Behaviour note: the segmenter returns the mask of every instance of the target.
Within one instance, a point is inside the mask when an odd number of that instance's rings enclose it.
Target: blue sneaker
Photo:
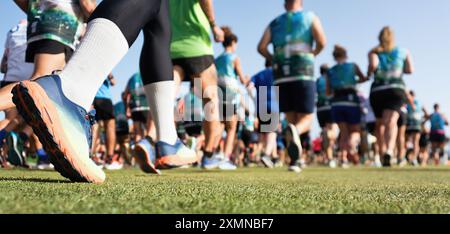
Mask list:
[[[222,161],[219,166],[219,169],[222,170],[229,171],[233,170],[237,170],[237,166],[231,162],[231,161],[227,159],[228,160],[222,160]]]
[[[89,157],[90,148],[92,141],[91,125],[94,123],[92,114],[88,114],[83,108],[75,104],[65,97],[62,91],[60,77],[56,75],[51,75],[40,78],[34,81],[24,81],[14,87],[12,92],[13,96],[13,100],[19,112],[33,129],[35,133],[39,138],[50,158],[50,162],[54,165],[56,170],[63,176],[75,182],[87,182],[99,184],[105,182],[105,174]]]
[[[178,139],[175,145],[171,145],[164,142],[157,142],[155,146],[156,152],[156,160],[155,164],[156,168],[161,169],[166,169],[179,168],[188,165],[192,164],[198,161],[196,152],[192,150],[187,147]]]
[[[142,139],[134,148],[135,156],[136,160],[140,167],[143,172],[150,174],[154,174],[161,175],[160,171],[156,169],[155,165],[156,157],[155,151],[151,143],[148,139]]]
[[[218,154],[215,154],[210,158],[203,156],[202,161],[202,168],[208,170],[218,169],[223,162],[223,158]]]

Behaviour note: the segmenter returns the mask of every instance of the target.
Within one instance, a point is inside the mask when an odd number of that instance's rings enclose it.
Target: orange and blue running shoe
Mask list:
[[[156,160],[155,164],[156,168],[161,169],[168,169],[177,168],[192,164],[198,161],[196,152],[192,150],[187,147],[178,139],[174,145],[171,145],[164,142],[157,142],[155,146],[156,152]]]
[[[105,182],[105,175],[101,168],[96,165],[89,157],[89,153],[92,140],[91,126],[93,123],[93,118],[92,114],[88,114],[83,108],[77,105],[64,96],[62,89],[60,76],[56,75],[51,75],[40,78],[34,81],[24,81],[14,87],[12,92],[13,96],[13,100],[19,112],[34,131],[43,145],[50,158],[50,162],[54,165],[56,170],[63,176],[74,182],[87,182],[99,184]]]

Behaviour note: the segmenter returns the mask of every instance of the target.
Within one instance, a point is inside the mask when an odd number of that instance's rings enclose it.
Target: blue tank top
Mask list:
[[[315,14],[307,11],[299,11],[295,12],[288,12],[276,18],[270,25],[270,29],[272,37],[272,42],[274,49],[274,64],[275,84],[290,82],[301,80],[314,80],[314,55],[312,54],[314,41],[312,31],[312,27]]]
[[[445,121],[441,114],[436,112],[432,114],[430,118],[431,126],[431,131],[441,131],[445,130]]]
[[[240,99],[239,92],[240,86],[239,88],[240,82],[237,75],[235,70],[234,63],[237,57],[237,54],[224,52],[223,54],[218,57],[215,61],[219,78],[219,86],[221,90],[223,95],[222,100],[227,103],[238,104]]]
[[[375,80],[372,86],[371,92],[375,92],[390,89],[400,89],[405,90],[406,86],[403,80],[404,69],[407,56],[407,51],[408,50],[396,47],[392,51],[388,52],[382,52],[377,54],[379,60],[379,64],[375,73]]]
[[[219,56],[215,61],[215,64],[217,68],[218,76],[224,78],[230,78],[237,79],[237,74],[235,70],[234,63],[237,57],[237,54],[225,52]]]
[[[414,126],[418,127],[421,125],[422,119],[422,106],[420,102],[416,99],[414,100],[415,110],[408,102],[407,107],[407,121],[409,126]]]
[[[327,96],[326,90],[327,92],[327,77],[323,76],[321,76],[317,79],[316,83],[317,95],[317,105],[319,106],[328,105],[329,103],[330,98],[331,97]]]
[[[257,113],[260,113],[260,105],[261,101],[266,103],[267,111],[271,113],[274,112],[278,113],[279,111],[278,103],[275,90],[275,86],[273,84],[273,70],[271,67],[260,72],[254,76],[253,76],[251,80],[255,87],[257,91],[257,103],[256,107],[257,109]],[[262,88],[265,87],[267,91],[267,98],[264,98],[261,94],[261,98],[260,95],[261,91],[260,88]]]
[[[97,93],[95,97],[95,98],[106,99],[112,99],[112,96],[110,88],[111,87],[111,83],[109,79],[105,79],[105,80],[100,88]]]
[[[127,84],[127,88],[131,96],[130,105],[129,103],[132,112],[146,111],[150,110],[144,88],[144,86],[141,75],[138,71],[138,73],[134,74],[129,80]]]
[[[345,89],[355,89],[356,87],[357,82],[355,65],[352,63],[344,63],[342,64],[338,64],[331,68],[329,72],[329,76],[330,86],[333,91]]]

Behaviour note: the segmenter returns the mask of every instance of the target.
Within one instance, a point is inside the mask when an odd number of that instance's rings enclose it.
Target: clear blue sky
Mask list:
[[[337,0],[305,0],[305,9],[314,11],[321,18],[329,41],[327,48],[317,59],[317,64],[326,63],[333,64],[331,53],[334,44],[340,44],[348,48],[350,60],[357,63],[365,70],[367,66],[367,51],[377,44],[377,36],[381,28],[386,25],[392,26],[396,33],[398,45],[409,49],[413,56],[416,68],[416,74],[406,77],[407,86],[416,91],[420,100],[431,110],[433,103],[440,102],[444,112],[450,114],[450,83],[447,78],[446,68],[450,68],[450,28],[448,24],[450,20],[450,1],[446,0]],[[231,26],[240,39],[238,51],[243,63],[245,73],[252,75],[262,69],[264,61],[257,53],[256,46],[265,28],[271,20],[283,12],[283,0],[215,0],[215,5],[218,24]],[[125,58],[113,71],[119,79],[117,87],[113,88],[114,97],[117,101],[126,81],[138,68],[138,61],[142,40],[141,36]],[[0,44],[4,43],[6,32],[25,16],[15,5],[12,1],[1,0],[0,5]],[[218,55],[222,50],[221,45],[216,45],[215,50]],[[368,91],[369,85],[363,85],[362,90]]]

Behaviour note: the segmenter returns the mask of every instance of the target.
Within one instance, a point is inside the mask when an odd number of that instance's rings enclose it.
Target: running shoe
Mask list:
[[[287,142],[287,149],[288,155],[291,159],[291,161],[296,162],[298,161],[302,153],[302,147],[300,138],[297,129],[293,124],[289,124],[287,128],[285,130],[285,134],[287,134],[286,139],[290,139],[290,142]]]
[[[8,160],[11,165],[21,167],[29,168],[29,166],[27,165],[25,157],[23,155],[23,146],[20,142],[18,135],[14,132],[10,132],[7,137],[6,139],[6,143],[8,148]]]
[[[123,169],[123,164],[118,161],[113,161],[113,162],[106,164],[105,167],[106,170],[119,170]]]
[[[101,168],[103,168],[105,164],[105,162],[100,158],[102,157],[96,156],[92,156],[91,154],[90,158],[91,156],[91,160],[93,160],[96,165]]]
[[[54,168],[55,167],[51,164],[49,159],[44,159],[38,158],[37,165],[36,163],[36,168],[39,170],[53,170]]]
[[[330,160],[328,164],[330,168],[334,168],[333,169],[337,167],[337,163],[335,159],[331,159],[333,160]]]
[[[156,158],[155,165],[157,169],[166,169],[179,168],[183,166],[192,164],[198,161],[197,157],[196,152],[188,148],[178,139],[174,145],[171,145],[164,142],[157,142],[155,146],[156,152]]]
[[[302,170],[300,166],[298,165],[292,165],[288,167],[288,171],[297,173],[301,173]]]
[[[57,74],[40,78],[34,81],[24,81],[14,87],[12,92],[13,96],[13,100],[18,110],[25,120],[31,126],[43,145],[45,150],[49,155],[50,161],[61,175],[69,179],[74,182],[87,182],[100,184],[105,181],[105,173],[90,159],[89,154],[92,139],[91,126],[94,122],[93,113],[88,114],[83,108],[70,101],[63,93],[61,85],[61,79]]]
[[[222,162],[223,162],[223,158],[218,154],[214,154],[211,158],[204,156],[202,158],[201,164],[202,168],[207,170],[218,169]]]
[[[228,171],[237,170],[237,166],[228,159],[224,159],[226,160],[222,160],[221,163],[220,163],[218,168],[221,170]]]
[[[383,157],[383,161],[382,163],[383,167],[391,167],[391,162],[392,156],[390,154],[386,153]]]
[[[283,160],[282,162],[279,158],[274,158],[272,162],[273,162],[275,168],[280,168],[284,166]]]
[[[269,156],[265,155],[264,154],[261,158],[261,161],[266,168],[270,168],[270,169],[274,168],[274,163]]]
[[[156,159],[155,154],[154,148],[149,140],[145,138],[145,139],[141,140],[137,145],[135,145],[134,149],[136,161],[140,167],[141,170],[146,173],[150,174],[154,174],[161,175],[160,171],[156,169],[155,164]]]
[[[349,161],[347,160],[343,160],[341,164],[341,167],[344,169],[349,169],[350,167]]]
[[[304,159],[300,159],[299,162],[300,167],[303,169],[307,168],[308,166],[305,160]]]
[[[301,167],[299,158],[300,154],[300,150],[298,146],[296,144],[292,143],[290,144],[289,144],[287,148],[287,152],[291,159],[291,161],[289,167],[289,171],[300,172],[296,167],[302,168]]]

